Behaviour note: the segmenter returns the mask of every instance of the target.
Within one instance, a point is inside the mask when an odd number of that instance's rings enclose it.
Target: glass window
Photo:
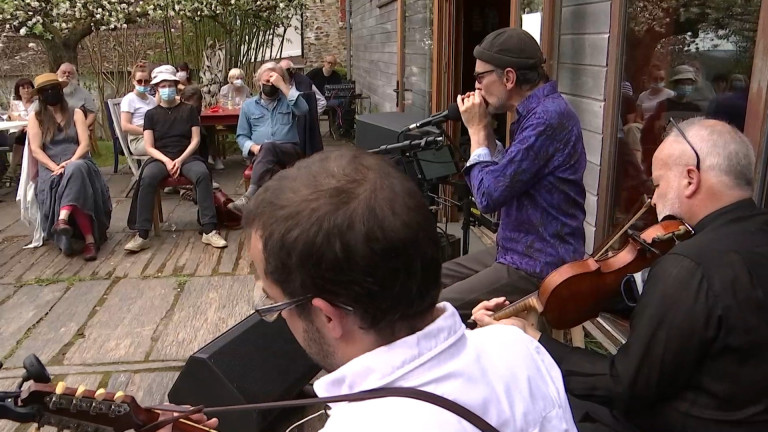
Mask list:
[[[670,125],[670,117],[679,122],[689,118],[704,116],[729,122],[743,132],[760,6],[760,1],[712,0],[685,2],[658,0],[654,6],[643,0],[628,0],[627,16],[619,112],[621,129],[616,141],[617,152],[611,227],[611,233],[626,223],[643,204],[643,196],[652,196],[651,163],[653,155]],[[633,228],[641,230],[657,222],[656,215],[652,207]]]

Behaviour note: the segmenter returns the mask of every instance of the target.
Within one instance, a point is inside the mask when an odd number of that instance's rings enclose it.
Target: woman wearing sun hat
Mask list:
[[[165,65],[157,68],[151,73],[153,78],[150,84],[155,87],[160,98],[160,104],[146,112],[144,119],[144,140],[146,151],[151,158],[143,165],[137,189],[132,200],[128,221],[128,227],[138,233],[123,249],[136,253],[148,248],[152,245],[148,234],[152,227],[156,190],[160,182],[170,177],[175,178],[182,176],[194,183],[197,201],[199,220],[203,230],[202,242],[217,248],[227,247],[227,242],[219,235],[211,177],[204,160],[198,153],[200,141],[200,116],[196,107],[178,100],[177,91],[179,80],[176,76],[174,67]]]
[[[64,254],[71,255],[74,251],[71,237],[82,238],[85,243],[82,253],[85,260],[90,261],[96,259],[98,249],[106,240],[111,217],[112,208],[108,189],[98,168],[90,158],[89,132],[83,112],[68,106],[62,89],[69,84],[65,81],[59,81],[56,74],[48,73],[37,76],[34,81],[35,93],[39,99],[34,115],[29,115],[28,136],[31,154],[39,164],[36,194],[44,236],[54,241]]]

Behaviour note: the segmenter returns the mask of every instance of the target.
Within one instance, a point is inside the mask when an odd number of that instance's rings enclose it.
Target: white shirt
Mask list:
[[[312,90],[315,94],[316,98],[316,103],[319,116],[322,113],[326,106],[327,102],[324,96],[320,92],[314,84],[312,86]],[[292,89],[296,89],[295,81],[292,81],[290,85]]]
[[[466,329],[455,309],[444,301],[437,306],[440,316],[423,330],[357,357],[337,370],[317,380],[313,387],[320,397],[345,394],[382,387],[410,387],[432,392],[457,402],[481,417],[503,432],[545,432],[576,431],[564,387],[561,371],[543,347],[515,326],[495,325],[470,331]],[[322,432],[351,431],[404,431],[477,432],[476,428],[454,413],[422,401],[404,398],[384,398],[360,402],[331,404],[330,416]]]
[[[641,106],[643,114],[643,118],[646,119],[653,114],[658,103],[671,97],[675,96],[675,92],[669,89],[664,88],[661,92],[655,95],[650,95],[650,89],[638,95],[637,104]]]
[[[132,114],[131,125],[142,127],[144,123],[144,118],[147,111],[153,108],[157,105],[157,101],[152,97],[147,95],[147,99],[142,99],[133,92],[130,92],[123,97],[120,106],[120,112],[127,112]]]

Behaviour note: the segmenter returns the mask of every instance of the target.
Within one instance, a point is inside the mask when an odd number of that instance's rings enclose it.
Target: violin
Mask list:
[[[648,267],[657,259],[668,252],[675,244],[692,236],[693,232],[692,228],[681,220],[671,219],[660,222],[638,233],[628,228],[650,207],[649,199],[635,216],[596,254],[585,259],[568,263],[552,271],[542,282],[538,291],[527,296],[495,313],[492,317],[496,321],[531,311],[535,317],[539,313],[543,314],[553,329],[567,329],[575,327],[598,316],[620,293],[621,282],[629,274],[636,273]],[[627,244],[616,252],[606,253],[612,244],[625,233],[629,236]]]

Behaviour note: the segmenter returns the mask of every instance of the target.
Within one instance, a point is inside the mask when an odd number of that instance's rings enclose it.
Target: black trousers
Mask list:
[[[496,247],[490,247],[481,251],[469,254],[447,262],[442,265],[441,281],[443,288],[440,297],[440,301],[446,301],[455,306],[464,320],[471,318],[471,310],[482,301],[497,297],[506,297],[511,303],[537,290],[540,284],[539,280],[513,267],[502,264],[496,262]]]
[[[253,160],[253,168],[250,183],[254,187],[259,188],[263,185],[281,170],[288,168],[304,156],[297,143],[288,143],[266,142],[261,145],[259,152]]]
[[[171,176],[163,163],[153,159],[143,168],[139,182],[136,225],[135,230],[152,230],[152,219],[155,203],[155,194],[159,183]],[[197,196],[197,202],[199,210],[200,222],[203,226],[217,223],[216,213],[214,205],[212,181],[206,165],[202,160],[196,158],[186,161],[181,168],[181,175],[190,180],[194,185]]]

